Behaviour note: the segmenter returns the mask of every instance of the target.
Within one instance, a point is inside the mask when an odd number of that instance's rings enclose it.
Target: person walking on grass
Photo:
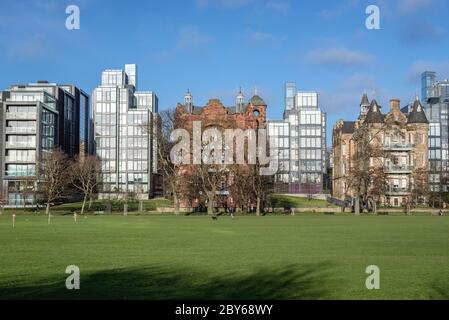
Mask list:
[[[233,207],[232,206],[229,210],[231,218],[234,219],[235,215],[235,208]]]

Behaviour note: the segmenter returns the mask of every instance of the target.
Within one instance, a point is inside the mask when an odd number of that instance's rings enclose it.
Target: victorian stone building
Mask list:
[[[246,103],[243,93],[240,91],[237,96],[235,106],[225,107],[219,99],[210,99],[207,104],[202,107],[193,105],[193,95],[189,92],[185,95],[183,104],[178,104],[176,109],[174,122],[176,129],[185,129],[190,133],[191,137],[194,135],[193,123],[198,121],[201,125],[201,132],[209,128],[216,128],[221,132],[227,129],[240,129],[244,132],[248,129],[258,130],[267,128],[266,113],[267,106],[263,99],[256,94]],[[212,206],[216,208],[224,208],[232,206],[239,206],[238,200],[233,198],[230,189],[236,181],[230,175],[225,173],[222,180],[217,181],[216,197]],[[188,207],[209,206],[207,198],[202,191],[195,191],[183,188],[180,197],[180,206],[185,208]],[[194,172],[194,164],[181,166],[180,170],[186,174],[181,175],[182,179],[192,179],[191,173]],[[198,195],[186,194],[193,191],[198,193]],[[247,193],[252,192],[249,190],[242,190]],[[245,153],[246,149],[247,140],[245,140]],[[248,166],[242,165],[243,170]],[[245,154],[245,164],[247,160]],[[225,171],[230,172],[227,168]]]
[[[377,200],[380,204],[390,206],[400,206],[406,204],[410,199],[418,184],[418,179],[427,179],[428,159],[428,134],[429,124],[423,107],[417,98],[409,114],[404,114],[400,109],[400,101],[395,99],[390,101],[390,109],[387,114],[383,114],[380,106],[374,98],[371,103],[365,93],[360,104],[360,117],[355,121],[338,121],[333,128],[333,197],[345,201],[357,198],[357,187],[353,182],[354,169],[355,163],[360,160],[356,152],[360,152],[360,139],[356,139],[362,131],[368,132],[368,143],[379,148],[380,152],[376,155],[368,156],[369,161],[366,172],[368,176],[374,167],[378,168],[381,172],[377,177],[381,176],[384,184],[382,191]],[[427,181],[421,181],[421,185],[427,185]],[[374,181],[376,177],[370,177],[370,181]]]

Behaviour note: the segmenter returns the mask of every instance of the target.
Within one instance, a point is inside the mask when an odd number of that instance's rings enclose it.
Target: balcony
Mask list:
[[[8,156],[5,157],[5,162],[8,163],[24,163],[28,164],[31,163],[35,163],[36,161],[36,159],[34,157],[20,158]]]
[[[10,179],[13,178],[19,177],[22,178],[32,178],[36,176],[36,172],[35,169],[31,169],[31,168],[27,170],[26,169],[20,170],[22,169],[14,170],[6,170],[5,173],[5,177]]]
[[[385,173],[392,174],[396,174],[394,173],[401,174],[409,174],[413,172],[414,167],[409,165],[391,165],[384,167],[384,168]]]
[[[15,112],[7,112],[6,115],[6,119],[9,120],[36,120],[36,113],[29,113],[21,112],[23,113]]]
[[[11,142],[6,142],[6,143],[5,147],[8,149],[36,149],[36,144],[34,143],[28,143],[30,142],[25,143]]]
[[[36,128],[34,127],[6,127],[6,134],[36,134]]]
[[[408,188],[402,188],[391,186],[387,189],[386,194],[389,195],[408,195],[409,193],[409,192]]]
[[[392,151],[410,151],[413,149],[414,145],[415,144],[405,143],[395,143],[387,145],[384,146],[385,150]]]

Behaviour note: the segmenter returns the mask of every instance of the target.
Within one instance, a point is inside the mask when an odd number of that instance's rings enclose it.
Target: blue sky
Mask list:
[[[449,78],[449,48],[448,33],[449,21],[445,15],[449,10],[449,1],[445,0],[172,0],[161,1],[41,0],[0,0],[0,89],[6,89],[13,83],[25,83],[43,79],[60,83],[73,83],[90,93],[99,83],[101,70],[108,68],[122,68],[125,63],[137,63],[139,67],[139,90],[153,90],[159,95],[160,109],[172,108],[181,101],[187,89],[191,89],[196,105],[204,105],[209,98],[219,98],[227,105],[233,104],[236,91],[242,86],[248,99],[253,93],[255,86],[268,105],[270,119],[281,119],[284,105],[284,81],[297,81],[298,89],[319,91],[321,107],[328,113],[328,138],[330,142],[333,123],[340,118],[356,119],[361,96],[365,90],[388,110],[388,99],[399,98],[405,103],[413,99],[419,88],[419,74],[426,69],[436,70],[441,78]],[[77,4],[81,12],[81,29],[70,31],[65,28],[65,7],[70,4]],[[366,7],[371,4],[378,5],[381,11],[381,30],[369,30],[365,29]]]

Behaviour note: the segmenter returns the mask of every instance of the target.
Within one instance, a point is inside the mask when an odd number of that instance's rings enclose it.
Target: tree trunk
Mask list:
[[[50,204],[51,203],[47,202],[46,207],[46,215],[49,215],[50,209]]]
[[[355,200],[355,205],[354,212],[355,210],[355,215],[358,216],[360,215],[360,199],[357,197]]]
[[[373,211],[374,215],[377,215],[377,201],[373,201]]]
[[[179,215],[180,207],[179,200],[178,196],[176,192],[173,192],[174,206],[175,215]]]
[[[92,196],[91,194],[89,198],[88,210],[90,211],[92,206],[93,201]]]
[[[128,212],[128,205],[126,202],[124,205],[124,216],[127,216]]]
[[[139,212],[143,212],[144,211],[143,208],[143,201],[141,198],[139,201]]]
[[[260,216],[260,212],[261,202],[260,196],[257,196],[256,205],[256,216]]]
[[[3,205],[0,205],[0,214],[1,216],[4,212],[4,210]]]
[[[81,210],[81,215],[85,214],[84,213],[86,203],[87,199],[87,194],[85,194],[83,201],[82,207]]]
[[[208,192],[208,210],[207,208],[208,215],[214,215],[214,206],[213,208],[214,202],[214,197],[212,193],[210,192]]]

